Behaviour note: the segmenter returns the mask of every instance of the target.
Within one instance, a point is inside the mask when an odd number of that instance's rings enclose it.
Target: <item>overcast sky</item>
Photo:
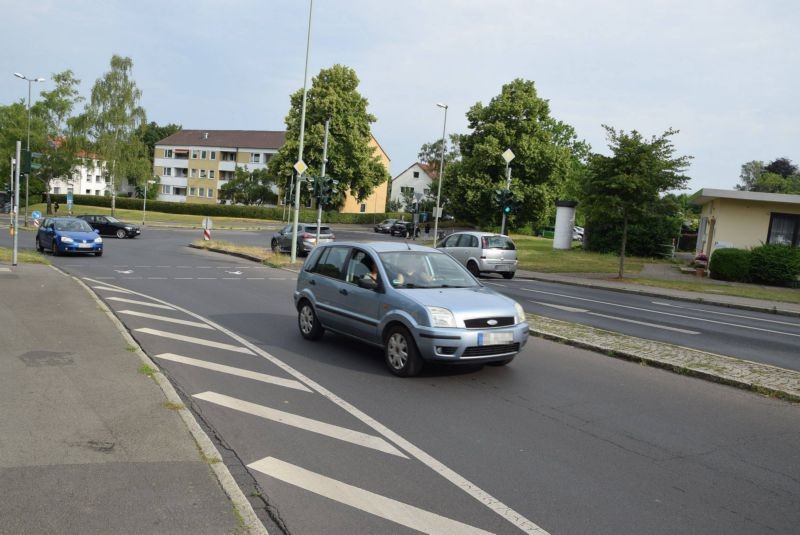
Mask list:
[[[607,151],[602,124],[655,136],[671,126],[681,131],[674,139],[680,153],[694,156],[689,191],[705,187],[732,189],[737,182],[741,164],[754,159],[768,161],[783,155],[800,163],[800,30],[799,1],[615,0],[611,1],[461,0],[315,0],[313,12],[309,77],[337,62],[354,68],[361,81],[360,90],[377,120],[372,131],[390,157],[393,176],[415,161],[420,145],[441,138],[443,113],[435,103],[448,103],[448,132],[466,132],[465,111],[478,100],[486,104],[507,82],[518,77],[535,81],[540,96],[550,101],[553,116],[569,124],[599,152]],[[7,104],[28,94],[25,85],[13,73],[48,77],[69,67],[81,79],[84,96],[107,69],[113,53],[133,57],[134,73],[149,120],[197,129],[283,129],[291,92],[302,87],[308,11],[308,1],[272,0],[115,1],[65,0],[0,0],[4,20],[0,34],[0,102]]]

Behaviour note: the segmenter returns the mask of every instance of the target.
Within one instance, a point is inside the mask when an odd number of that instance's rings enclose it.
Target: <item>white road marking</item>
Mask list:
[[[263,277],[249,277],[245,279],[248,280],[265,280],[265,278]]]
[[[118,273],[123,274],[129,274],[133,273],[133,272],[132,268],[131,270],[114,270]]]
[[[699,332],[657,324],[624,318],[593,312],[588,312],[588,314],[618,321],[630,323],[677,332],[684,334],[697,335]]]
[[[120,310],[119,313],[149,319],[165,322],[195,327],[204,329],[213,330],[213,328],[206,324],[201,322],[197,322],[189,320],[185,320],[135,311],[129,310]]]
[[[197,277],[197,280],[217,280],[217,278],[215,277]]]
[[[265,383],[286,387],[307,392],[311,392],[311,390],[298,381],[290,379],[286,379],[266,374],[206,361],[183,356],[171,353],[157,354],[155,358],[167,360],[218,372],[259,381]]]
[[[491,533],[480,529],[372,492],[358,487],[353,486],[272,457],[267,457],[247,465],[249,467],[271,477],[340,503],[363,511],[420,532],[432,534],[486,534]]]
[[[156,268],[169,268],[172,266],[165,266],[161,265],[163,266],[156,266]]]
[[[794,322],[783,321],[754,317],[749,315],[729,313],[711,310],[702,309],[663,302],[653,301],[651,302],[656,305],[682,309],[725,316],[742,318],[751,320],[778,324],[791,326],[800,327],[800,323]]]
[[[212,269],[212,266],[196,266],[196,269]]]
[[[174,333],[148,328],[140,328],[135,330],[145,334],[149,334],[166,338],[173,340],[181,341],[214,348],[252,355],[253,353],[251,350],[244,347],[193,337],[181,335]],[[179,308],[178,310],[184,311]]]
[[[103,286],[93,286],[94,289],[105,291],[121,293],[127,294],[131,294],[132,292],[120,288],[116,288]],[[89,280],[91,279],[87,279],[85,280]]]
[[[587,309],[583,309],[549,303],[530,300],[530,302],[545,306],[550,307],[569,312],[576,313],[585,313],[589,311]]]
[[[274,409],[214,392],[210,391],[192,395],[192,397],[245,413],[339,440],[405,458],[409,458],[391,444],[382,438],[298,415]]]
[[[226,273],[236,275],[242,275],[243,273],[243,272],[238,270],[236,271],[226,271]]]
[[[175,277],[174,280],[194,280],[194,278],[192,277]]]
[[[448,467],[381,423],[268,352],[226,328],[200,315],[178,306],[139,292],[128,292],[172,306],[177,310],[203,321],[250,349],[255,354],[267,360],[294,377],[378,433],[404,450],[417,460],[492,511],[525,533],[546,535],[547,531]],[[169,336],[169,332],[163,334]]]
[[[241,280],[241,278],[239,277],[223,277],[222,280]]]
[[[166,280],[169,278],[165,277],[147,277],[148,280]]]
[[[153,266],[134,266],[134,268],[150,268]]]
[[[176,266],[176,268],[183,269],[189,269],[193,267],[191,266]]]
[[[142,277],[122,277],[123,280],[141,280],[144,278]]]
[[[583,301],[609,305],[628,309],[641,311],[693,320],[745,329],[753,330],[794,337],[800,337],[800,334],[790,333],[739,324],[738,324],[698,317],[672,313],[645,308],[603,301],[557,293],[527,288],[521,288],[522,290]]]
[[[142,301],[117,297],[109,297],[108,300],[112,301],[138,305],[162,309],[171,310],[175,310],[174,307],[169,306],[160,304]]]
[[[98,280],[115,280],[116,278],[117,277],[109,276],[97,276],[99,277],[94,277]]]

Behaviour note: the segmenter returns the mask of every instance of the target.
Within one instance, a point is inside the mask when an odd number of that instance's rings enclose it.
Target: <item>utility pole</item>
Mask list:
[[[330,119],[330,118],[325,121],[324,145],[323,148],[323,156],[321,174],[319,187],[322,188],[322,183],[326,178],[327,151]],[[316,240],[315,244],[318,245],[320,237],[320,232],[322,209],[322,201],[321,203],[322,196],[318,196],[317,225]]]
[[[515,156],[510,148],[503,152],[502,156],[506,163],[505,173],[506,177],[505,194],[503,198],[507,198],[507,194],[510,190],[511,178],[511,172],[509,164],[513,160]],[[502,218],[500,234],[505,234],[506,215],[505,206],[501,206],[502,212]]]
[[[21,141],[16,141],[16,163],[14,173],[14,198],[15,196],[13,219],[13,241],[12,266],[17,266],[18,245],[19,225],[19,180],[21,156]]]

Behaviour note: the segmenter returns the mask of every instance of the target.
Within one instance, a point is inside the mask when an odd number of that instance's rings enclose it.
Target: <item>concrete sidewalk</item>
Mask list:
[[[97,533],[243,533],[264,531],[212,445],[160,372],[150,376],[145,366],[155,367],[121,329],[106,308],[79,282],[47,265],[21,264],[15,268],[0,264],[0,419],[0,534]]]

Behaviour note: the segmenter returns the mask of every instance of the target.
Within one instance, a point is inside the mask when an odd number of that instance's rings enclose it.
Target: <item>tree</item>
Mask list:
[[[499,209],[493,209],[493,190],[505,188],[505,163],[501,156],[508,147],[516,154],[511,164],[512,174],[511,189],[522,204],[521,212],[511,218],[510,226],[520,226],[529,222],[540,223],[554,210],[554,203],[571,171],[573,159],[580,159],[587,148],[586,144],[578,139],[572,127],[550,116],[549,102],[538,96],[533,81],[517,79],[503,86],[500,94],[492,99],[488,105],[477,103],[466,113],[471,133],[461,136],[459,146],[462,158],[445,171],[443,189],[447,190],[451,199],[459,199],[452,205],[456,217],[481,225],[498,224],[500,215]]]
[[[442,150],[442,138],[430,143],[426,143],[422,145],[418,154],[418,158],[419,162],[427,164],[432,179],[437,180],[439,176],[439,167],[441,162]],[[444,158],[445,170],[452,164],[460,159],[460,151],[459,146],[461,134],[449,134],[450,146],[446,148]]]
[[[767,172],[776,174],[784,178],[787,178],[798,173],[798,167],[787,158],[783,157],[775,159],[763,169]]]
[[[235,204],[252,205],[260,205],[275,202],[277,198],[276,194],[271,190],[274,183],[274,178],[267,169],[258,169],[251,171],[244,167],[237,166],[235,172],[234,178],[220,188],[219,193],[219,199],[229,201]]]
[[[309,168],[304,177],[320,176],[321,170],[325,120],[331,119],[328,147],[327,175],[339,180],[335,201],[341,202],[344,193],[349,190],[359,201],[369,196],[378,185],[389,180],[389,175],[370,143],[371,136],[370,125],[376,121],[375,117],[367,111],[368,101],[357,92],[359,81],[353,69],[337,64],[328,69],[322,69],[314,79],[307,95],[306,122],[303,159]],[[291,107],[285,119],[286,129],[286,141],[269,163],[269,170],[288,188],[298,154],[301,110],[303,93],[301,88],[290,96]],[[301,186],[302,197],[307,200],[311,193]]]
[[[737,190],[790,194],[800,193],[800,174],[796,165],[786,158],[778,158],[766,165],[759,161],[752,161],[742,165],[742,170],[740,176],[740,184],[736,185]]]
[[[13,185],[8,182],[11,175],[11,158],[15,158],[16,142],[22,141],[24,149],[27,132],[27,107],[25,101],[21,100],[8,105],[0,106],[0,155],[0,183],[10,189]],[[31,128],[32,147],[35,147],[34,141],[42,136],[34,133],[40,129],[41,125],[37,118],[32,117]]]
[[[588,169],[584,182],[583,197],[588,220],[593,222],[610,220],[618,220],[621,224],[619,279],[623,278],[628,228],[631,219],[644,214],[658,203],[660,194],[670,190],[681,189],[689,179],[683,174],[691,161],[691,156],[676,156],[671,137],[677,134],[677,130],[669,129],[660,136],[646,139],[635,129],[629,133],[604,125],[612,155],[593,154],[590,158]],[[592,230],[590,226],[587,233],[590,243]]]
[[[95,150],[106,162],[106,171],[109,175],[112,192],[112,214],[115,214],[115,196],[121,185],[123,180],[132,181],[136,184],[150,178],[152,171],[151,163],[147,158],[146,146],[136,134],[140,126],[147,121],[144,109],[139,104],[141,93],[132,77],[133,62],[131,58],[113,55],[110,62],[110,70],[96,81],[92,89],[90,102],[83,123],[88,126]]]
[[[137,135],[142,142],[147,148],[149,158],[152,163],[154,159],[156,143],[181,130],[183,126],[171,123],[160,127],[156,122],[151,122],[147,123],[142,123],[137,130]]]
[[[740,175],[740,183],[735,186],[737,190],[748,191],[752,191],[761,174],[764,172],[764,162],[753,160],[742,165]]]

